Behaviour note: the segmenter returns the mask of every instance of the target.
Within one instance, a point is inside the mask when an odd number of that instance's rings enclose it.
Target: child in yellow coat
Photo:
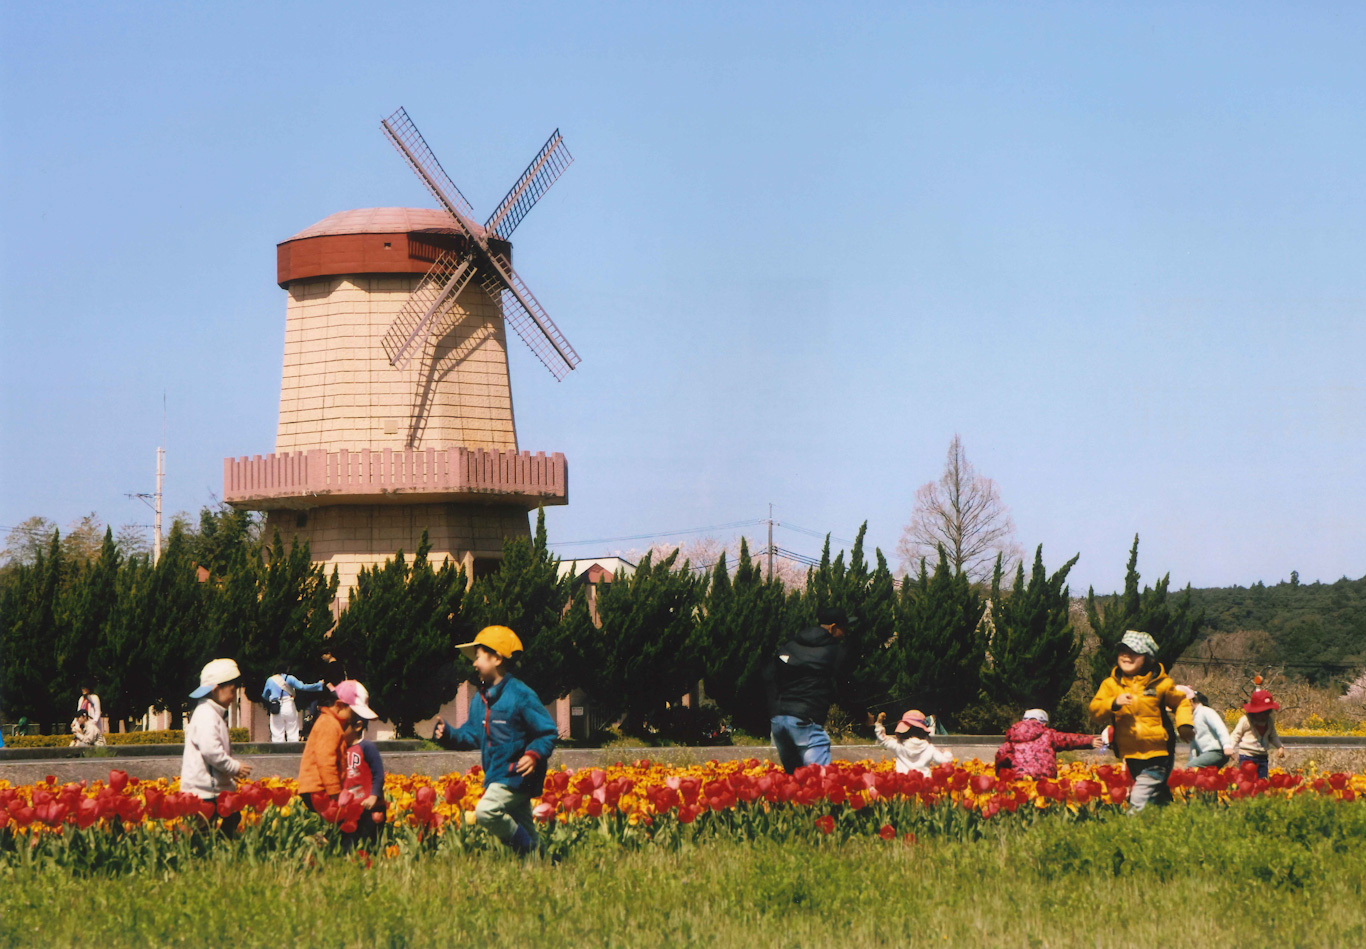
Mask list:
[[[1149,803],[1167,804],[1172,798],[1168,783],[1173,764],[1177,732],[1185,742],[1193,736],[1193,709],[1189,700],[1156,660],[1157,644],[1146,632],[1128,630],[1120,642],[1115,670],[1101,684],[1090,705],[1091,714],[1097,721],[1114,726],[1112,743],[1118,756],[1122,758],[1135,783],[1130,793],[1128,814],[1137,814]]]

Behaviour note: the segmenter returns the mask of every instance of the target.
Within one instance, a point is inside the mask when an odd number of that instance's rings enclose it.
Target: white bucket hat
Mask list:
[[[1034,720],[1046,725],[1049,723],[1049,717],[1047,712],[1042,709],[1036,708],[1026,711],[1023,715],[1023,720]]]
[[[241,678],[240,670],[233,659],[215,659],[206,664],[201,671],[199,688],[189,694],[191,698],[202,698],[219,685],[236,680]]]

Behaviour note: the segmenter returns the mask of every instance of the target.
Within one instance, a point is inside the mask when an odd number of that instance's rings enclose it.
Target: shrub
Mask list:
[[[180,729],[166,729],[164,730],[140,731],[124,733],[109,733],[105,735],[106,744],[110,746],[160,744],[184,744],[184,731]],[[68,735],[37,735],[15,736],[6,739],[6,747],[13,748],[68,747],[72,737]],[[249,733],[247,728],[230,728],[230,741],[241,743],[249,742]]]

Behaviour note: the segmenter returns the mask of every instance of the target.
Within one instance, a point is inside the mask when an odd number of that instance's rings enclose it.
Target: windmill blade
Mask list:
[[[556,129],[510,191],[484,225],[486,233],[507,240],[521,221],[536,203],[574,160],[564,144],[560,132]]]
[[[426,334],[434,318],[446,303],[458,297],[475,273],[472,256],[460,258],[450,251],[443,251],[426,275],[421,280],[391,324],[381,342],[391,365],[404,369]]]
[[[492,266],[482,279],[483,287],[490,297],[501,300],[505,322],[511,324],[518,334],[557,380],[561,380],[579,364],[580,360],[575,351],[507,261],[499,255],[490,254],[488,259]]]
[[[422,136],[403,108],[401,108],[380,123],[386,135],[440,203],[455,219],[470,240],[483,244],[482,235],[476,235],[475,213],[467,200],[446,174]]]

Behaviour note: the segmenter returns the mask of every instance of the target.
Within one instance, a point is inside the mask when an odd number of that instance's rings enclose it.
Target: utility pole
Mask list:
[[[156,490],[154,498],[154,527],[153,550],[153,567],[158,563],[161,554],[162,540],[162,504],[164,473],[165,447],[157,447],[157,471]]]
[[[128,493],[127,497],[140,499],[152,507],[154,514],[154,529],[152,563],[154,567],[160,558],[162,545],[162,503],[163,495],[166,429],[166,398],[163,392],[163,446],[157,448],[156,489],[154,494],[140,493]]]
[[[769,514],[767,522],[768,535],[767,542],[768,577],[771,581],[774,575],[774,554],[773,531],[773,506],[771,502],[769,504]]]

